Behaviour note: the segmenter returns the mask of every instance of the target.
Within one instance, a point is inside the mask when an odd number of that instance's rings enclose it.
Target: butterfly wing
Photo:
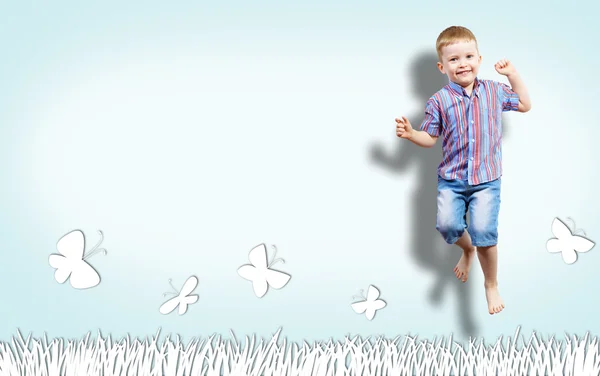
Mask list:
[[[244,278],[252,282],[254,291],[257,297],[261,297],[265,295],[267,291],[268,287],[267,281],[264,273],[259,273],[259,270],[255,267],[251,265],[242,265],[238,270],[238,274]]]
[[[180,296],[187,296],[197,287],[198,283],[198,279],[194,276],[190,276],[186,281],[183,286],[180,293]]]
[[[260,270],[267,269],[267,252],[266,245],[263,243],[258,245],[251,250],[249,254],[249,262]]]
[[[374,318],[376,311],[385,307],[386,306],[386,302],[378,299],[372,302],[367,302],[368,306],[366,310],[366,316],[368,320],[372,320]]]
[[[547,241],[547,250],[551,253],[559,253],[564,251],[570,249],[569,241],[572,236],[572,234],[566,224],[559,219],[555,218],[552,223],[552,231],[555,237]]]
[[[557,253],[562,252],[562,251],[565,247],[559,239],[551,239],[547,241],[547,248],[548,252],[553,253]]]
[[[82,231],[78,230],[74,230],[60,238],[56,245],[57,249],[61,255],[53,254],[49,256],[49,262],[52,267],[56,269],[55,276],[56,281],[63,284],[72,274],[75,268],[74,263],[75,260],[82,260],[85,247],[85,239]]]
[[[568,248],[570,249],[563,249],[562,254],[563,259],[565,263],[569,264],[573,264],[577,259],[577,254],[575,251],[575,250]]]
[[[170,299],[166,302],[161,305],[159,309],[160,313],[165,315],[171,313],[180,303],[181,299],[179,295],[175,297]]]
[[[283,272],[277,270],[267,269],[265,273],[265,277],[268,285],[276,289],[280,289],[286,285],[289,281],[291,279],[290,275]]]
[[[361,314],[365,312],[367,310],[368,304],[366,301],[359,301],[361,302],[356,302],[351,305],[353,309],[356,313]]]
[[[576,251],[580,253],[584,253],[589,251],[590,250],[594,247],[595,243],[588,239],[584,237],[576,235],[574,235],[571,239],[571,245],[574,249]]]
[[[251,265],[247,264],[246,265],[242,265],[238,270],[238,274],[245,279],[250,280],[248,281],[253,281],[255,280],[257,275],[257,268]]]
[[[198,296],[196,295],[191,295],[180,299],[179,310],[178,312],[180,316],[181,315],[185,314],[189,305],[197,302],[198,300]]]
[[[100,277],[96,270],[90,265],[86,262],[82,260],[73,262],[73,268],[70,280],[72,286],[77,289],[85,289],[97,286],[100,281]]]
[[[64,256],[56,254],[49,255],[49,263],[52,267],[56,269],[54,276],[56,281],[61,284],[65,282],[71,274],[71,268],[70,264]]]
[[[187,311],[188,305],[197,302],[199,298],[197,295],[189,295],[196,287],[198,283],[198,279],[194,276],[190,276],[186,281],[183,286],[179,295],[179,314],[182,315]]]
[[[265,295],[268,289],[268,285],[266,277],[267,265],[267,252],[265,244],[263,243],[250,250],[249,259],[252,265],[243,265],[237,270],[239,275],[248,280],[252,281],[254,291],[257,297],[261,298]]]
[[[253,289],[257,297],[262,298],[266,293],[268,289],[268,284],[264,276],[261,278],[257,278],[257,279],[253,281]]]
[[[65,256],[69,259],[82,259],[84,254],[85,246],[85,240],[83,232],[79,230],[74,230],[63,236],[57,243],[57,249],[61,254]]]
[[[380,293],[379,289],[372,285],[370,285],[367,294],[367,302],[374,302],[379,297]]]
[[[386,302],[382,300],[378,299],[380,295],[380,291],[374,285],[370,285],[367,293],[367,297],[366,306],[367,304],[366,312],[366,316],[368,320],[372,320],[374,318],[376,311],[385,307],[386,306]]]
[[[552,231],[555,237],[561,240],[565,240],[572,236],[572,234],[570,230],[566,224],[556,217],[553,221],[552,226]]]

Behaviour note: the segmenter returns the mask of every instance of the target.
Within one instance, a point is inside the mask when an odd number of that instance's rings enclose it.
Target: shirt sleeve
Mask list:
[[[517,111],[519,102],[519,95],[515,92],[507,85],[502,83],[498,83],[499,87],[499,94],[501,101],[502,107],[502,111]]]
[[[439,104],[434,98],[430,98],[426,104],[425,113],[425,117],[421,125],[421,130],[426,132],[434,137],[439,137],[441,130],[441,113]]]

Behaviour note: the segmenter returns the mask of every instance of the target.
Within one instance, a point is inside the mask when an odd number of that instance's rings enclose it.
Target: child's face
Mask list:
[[[467,42],[463,41],[446,46],[441,49],[442,57],[442,63],[438,62],[438,67],[442,73],[447,75],[451,81],[465,87],[471,86],[477,76],[482,57],[478,53],[476,42],[472,41]]]

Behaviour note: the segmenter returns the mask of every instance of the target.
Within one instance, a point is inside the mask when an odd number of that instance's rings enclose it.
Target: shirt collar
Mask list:
[[[456,83],[451,81],[449,81],[449,85],[452,90],[453,91],[458,95],[462,97],[463,96],[468,96],[466,92],[463,87]],[[476,77],[474,81],[472,94],[474,94],[478,96],[478,89],[481,83],[480,82],[478,78]]]

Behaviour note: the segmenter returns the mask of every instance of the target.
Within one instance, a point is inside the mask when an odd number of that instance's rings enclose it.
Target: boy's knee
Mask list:
[[[436,228],[448,244],[454,244],[462,235],[465,229],[464,223],[457,221],[450,221],[446,222],[442,222],[437,225]]]
[[[493,226],[487,226],[483,227],[477,226],[471,226],[469,231],[473,245],[477,247],[481,247],[490,246],[496,245],[498,237],[497,227]]]
[[[439,232],[446,233],[462,233],[464,230],[464,225],[461,223],[457,221],[453,221],[451,222],[446,222],[438,224],[437,228]]]
[[[490,208],[483,216],[480,210],[472,217],[472,221],[469,227],[469,233],[470,233],[473,245],[481,247],[494,245],[497,243],[498,235],[497,208]]]

